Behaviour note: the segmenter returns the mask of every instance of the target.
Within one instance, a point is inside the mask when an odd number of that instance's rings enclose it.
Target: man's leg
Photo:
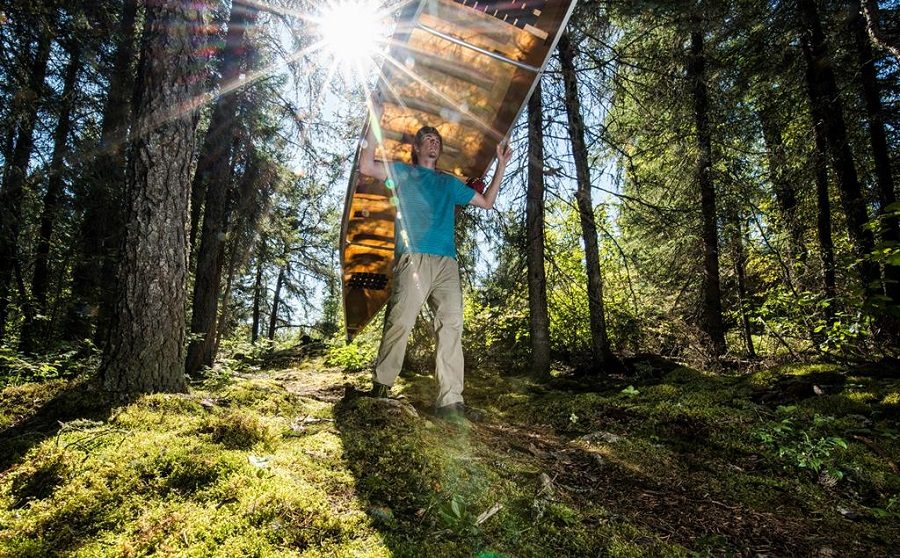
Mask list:
[[[434,269],[434,281],[429,302],[434,312],[434,327],[437,338],[436,363],[436,378],[438,382],[438,395],[436,403],[437,408],[463,402],[464,363],[462,347],[463,309],[458,263],[454,259],[447,257],[432,257]]]
[[[419,254],[405,254],[400,257],[394,270],[392,294],[388,304],[382,338],[373,376],[373,381],[388,387],[392,386],[400,372],[404,358],[409,334],[431,287],[431,273],[421,265],[423,256]]]

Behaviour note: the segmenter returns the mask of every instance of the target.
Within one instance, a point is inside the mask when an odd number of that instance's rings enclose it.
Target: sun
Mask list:
[[[357,71],[362,69],[379,54],[385,39],[383,24],[384,14],[379,12],[379,7],[373,0],[340,0],[330,2],[317,19],[323,50],[331,56],[336,64],[344,70],[349,69]]]

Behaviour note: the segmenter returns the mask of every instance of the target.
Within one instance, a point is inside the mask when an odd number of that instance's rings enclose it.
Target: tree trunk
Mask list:
[[[250,240],[245,237],[256,231],[262,208],[257,204],[258,196],[268,197],[269,184],[267,181],[268,175],[253,152],[250,145],[246,159],[244,174],[233,205],[234,220],[230,228],[231,246],[229,258],[229,269],[216,332],[216,354],[222,338],[226,332],[227,319],[227,306],[230,302],[234,276],[247,264],[251,246]],[[258,299],[254,291],[254,308],[257,333],[252,335],[254,343],[258,334]]]
[[[189,216],[190,179],[197,111],[190,109],[200,91],[205,63],[202,53],[205,45],[204,29],[208,10],[206,5],[168,0],[147,4],[139,77],[139,85],[135,103],[137,119],[126,201],[128,209],[125,244],[119,276],[115,318],[101,368],[105,387],[111,391],[134,392],[180,391],[186,390],[184,370],[185,312],[185,293],[187,274],[187,223]]]
[[[192,198],[198,191],[205,192],[202,230],[195,274],[191,323],[192,340],[187,351],[186,374],[194,374],[202,368],[211,366],[215,357],[217,309],[220,292],[225,238],[228,226],[228,193],[232,180],[230,167],[226,162],[230,160],[229,154],[234,138],[238,99],[234,91],[238,83],[242,64],[246,29],[255,22],[257,11],[238,3],[233,3],[228,25],[221,80],[218,85],[220,95],[217,101],[199,160],[192,187]],[[191,247],[196,226],[194,218],[196,208],[192,208]]]
[[[811,100],[821,118],[833,168],[836,176],[854,255],[859,262],[857,268],[862,283],[865,301],[871,304],[880,290],[878,269],[871,259],[874,243],[872,232],[864,226],[869,219],[850,146],[843,113],[843,108],[832,67],[826,48],[825,39],[814,0],[798,0],[799,15],[803,27],[801,41],[808,68],[807,77]]]
[[[267,336],[270,341],[274,341],[277,324],[277,314],[280,302],[281,288],[282,290],[285,273],[285,268],[279,268],[279,273],[277,278],[271,311]]]
[[[702,31],[693,31],[691,35],[691,46],[687,66],[687,75],[691,88],[697,139],[698,158],[697,165],[697,179],[701,200],[702,228],[701,233],[704,257],[703,296],[703,321],[702,328],[708,337],[714,356],[722,356],[726,351],[721,300],[716,200],[716,193],[711,174],[712,166],[712,146],[709,119],[708,94],[705,71],[704,39]]]
[[[262,281],[263,275],[262,260],[257,253],[256,272],[253,294],[252,320],[251,331],[251,344],[255,344],[258,341],[261,313],[260,307],[261,303],[263,283]]]
[[[857,46],[860,70],[858,76],[867,114],[868,128],[878,189],[878,198],[882,215],[889,214],[887,208],[896,202],[889,150],[885,129],[885,118],[875,64],[875,57],[865,30],[865,22],[858,5],[854,1],[851,5],[852,17],[851,21]],[[883,268],[885,283],[885,291],[895,305],[900,305],[900,267],[887,264]],[[881,225],[881,240],[889,245],[900,242],[900,230],[897,218],[884,216]]]
[[[110,75],[109,88],[102,116],[98,155],[94,161],[91,187],[78,202],[84,209],[79,234],[79,254],[73,267],[72,302],[68,311],[65,335],[68,340],[78,340],[90,336],[91,318],[96,318],[95,342],[100,345],[105,341],[115,305],[115,287],[106,278],[115,276],[119,258],[120,240],[123,235],[124,208],[122,202],[126,178],[126,143],[132,111],[131,95],[134,91],[134,73],[133,69],[137,0],[125,0],[120,24],[116,34],[116,53]]]
[[[34,142],[34,132],[38,116],[38,99],[42,98],[51,45],[51,32],[47,29],[39,31],[38,44],[28,72],[28,90],[19,94],[20,98],[31,99],[27,107],[23,107],[23,115],[17,127],[15,145],[10,159],[6,161],[2,185],[0,189],[0,343],[5,339],[11,283],[18,258],[17,247],[21,226],[21,218],[25,193],[25,183]]]
[[[219,96],[214,109],[199,158],[192,185],[191,210],[190,247],[194,248],[202,213],[205,219],[210,210],[221,213],[221,209],[216,205],[210,208],[210,186],[220,189],[224,188],[220,182],[227,166],[221,163],[227,159],[228,151],[234,131],[234,121],[238,106],[238,99],[234,91],[240,83],[240,71],[247,58],[245,45],[247,29],[255,24],[258,13],[256,9],[239,2],[233,2],[230,13],[224,49],[222,55],[221,77],[218,84]],[[223,194],[213,192],[212,199],[214,205]],[[205,228],[201,235],[201,250],[203,245],[202,235],[206,233]]]
[[[786,279],[792,282],[794,274],[794,264],[804,262],[806,258],[806,249],[804,245],[802,225],[797,215],[798,205],[797,193],[794,184],[789,175],[781,130],[771,107],[766,107],[758,113],[766,148],[769,167],[769,173],[780,215],[781,229],[788,233],[788,241],[787,260],[791,275]]]
[[[2,171],[5,175],[7,168],[7,164],[12,158],[15,144],[16,128],[13,126],[9,126],[5,132],[3,137],[2,152],[4,164]]]
[[[823,292],[828,303],[824,310],[826,320],[830,325],[834,320],[834,306],[836,298],[836,276],[832,232],[832,223],[828,180],[827,157],[827,141],[825,137],[823,117],[820,113],[818,105],[811,103],[812,128],[814,140],[813,163],[815,172],[817,211],[817,235],[819,244],[822,269]]]
[[[213,350],[213,355],[217,354],[220,346],[221,340],[226,331],[227,317],[231,296],[234,278],[237,271],[239,243],[235,237],[232,242],[228,257],[228,272],[226,276],[225,285],[215,331],[215,342]]]
[[[539,82],[528,102],[528,136],[529,146],[526,206],[526,227],[527,243],[526,250],[528,277],[529,311],[529,328],[531,348],[531,372],[534,377],[541,380],[550,379],[550,345],[548,303],[546,289],[544,231],[544,216],[543,131],[542,90]]]
[[[71,129],[71,119],[78,77],[82,64],[80,43],[73,41],[69,51],[69,60],[65,74],[58,121],[54,134],[54,147],[51,159],[47,188],[43,201],[43,208],[36,251],[31,293],[36,312],[43,317],[47,312],[47,297],[49,282],[49,257],[54,225],[57,219],[62,199],[64,186],[65,158],[68,152],[68,141]],[[43,324],[47,323],[46,317],[38,320],[24,323],[20,339],[20,351],[27,353],[35,352],[35,340],[46,339],[48,332]]]
[[[884,37],[877,20],[878,20],[878,9],[877,0],[860,0],[860,6],[865,16],[866,22],[866,31],[873,44],[879,48],[888,51],[900,62],[900,46],[891,43]]]
[[[744,229],[741,219],[736,211],[731,211],[729,217],[731,256],[733,262],[737,285],[742,331],[747,351],[748,358],[752,359],[756,358],[748,309],[748,298],[746,284],[746,264],[747,258],[744,246]]]
[[[558,45],[565,90],[566,108],[577,181],[576,201],[578,206],[585,252],[588,302],[590,321],[593,372],[598,374],[602,372],[612,358],[606,327],[602,277],[600,265],[598,237],[591,188],[591,180],[584,126],[574,64],[575,54],[567,33],[563,33]]]

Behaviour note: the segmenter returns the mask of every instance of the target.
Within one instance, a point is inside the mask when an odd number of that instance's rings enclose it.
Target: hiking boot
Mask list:
[[[353,386],[347,384],[345,391],[345,399],[354,399],[359,397],[380,398],[389,398],[390,387],[386,385],[377,382],[373,382],[373,385],[371,389],[367,391],[362,391],[357,389]]]
[[[475,422],[480,422],[484,420],[486,414],[484,411],[468,406],[461,402],[435,408],[435,416],[442,419],[452,422],[458,422],[464,419]]]

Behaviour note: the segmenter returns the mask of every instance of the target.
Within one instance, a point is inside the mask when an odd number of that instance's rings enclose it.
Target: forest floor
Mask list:
[[[431,416],[434,381],[428,376],[402,377],[395,389],[399,399],[342,401],[345,383],[367,387],[367,375],[327,367],[319,357],[284,368],[216,376],[180,395],[153,394],[130,401],[109,401],[86,380],[55,381],[9,386],[0,392],[0,556],[409,556],[414,557],[655,556],[886,556],[896,552],[900,533],[900,426],[900,379],[885,377],[886,370],[829,365],[791,365],[740,375],[711,375],[653,358],[631,362],[632,375],[591,386],[561,377],[546,385],[482,372],[467,377],[467,402],[488,412],[483,422],[448,422]]]

